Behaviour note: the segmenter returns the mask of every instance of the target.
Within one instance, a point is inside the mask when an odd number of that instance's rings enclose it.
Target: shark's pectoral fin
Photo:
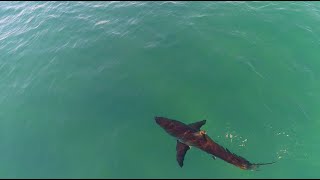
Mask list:
[[[189,124],[188,123],[189,127],[193,128],[197,130],[201,130],[200,129],[206,122],[206,120],[201,120],[203,121],[199,121],[194,123]]]
[[[176,150],[177,154],[176,152],[176,158],[180,167],[184,166],[183,165],[184,159],[186,153],[190,148],[189,146],[185,144],[180,142],[181,141],[177,140]]]

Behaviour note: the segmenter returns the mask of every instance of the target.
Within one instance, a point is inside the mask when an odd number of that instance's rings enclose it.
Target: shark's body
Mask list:
[[[159,125],[169,134],[177,139],[176,152],[176,158],[181,168],[183,165],[184,158],[187,152],[191,146],[198,148],[212,155],[214,159],[217,157],[221,159],[242,169],[248,170],[252,170],[256,169],[260,165],[271,164],[275,162],[269,163],[262,163],[254,164],[256,163],[251,163],[243,157],[236,155],[232,153],[227,149],[226,149],[215,142],[202,130],[200,130],[201,126],[205,124],[207,120],[204,120],[190,124],[185,124],[176,120],[172,120],[167,118],[161,117],[155,117],[155,122]]]

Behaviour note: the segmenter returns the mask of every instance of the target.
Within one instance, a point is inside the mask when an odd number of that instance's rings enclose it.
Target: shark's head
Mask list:
[[[167,129],[167,128],[171,123],[171,121],[165,118],[159,117],[155,117],[155,120],[158,125],[165,129]]]
[[[193,128],[191,128],[185,124],[180,122],[179,121],[166,118],[162,117],[155,117],[155,120],[157,124],[161,127],[168,133],[174,137],[179,138],[179,139],[184,137],[186,134],[184,133],[188,132],[191,133],[192,129]]]

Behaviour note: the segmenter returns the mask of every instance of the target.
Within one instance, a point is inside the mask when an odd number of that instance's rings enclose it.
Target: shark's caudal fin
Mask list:
[[[183,165],[184,158],[186,153],[190,148],[189,146],[183,143],[181,143],[178,139],[177,141],[176,150],[177,154],[176,152],[176,158],[180,167],[184,166]]]
[[[203,121],[199,121],[194,123],[188,124],[188,126],[197,130],[201,130],[200,129],[206,122],[206,120],[201,120]]]
[[[264,163],[255,163],[251,164],[249,169],[258,171],[258,168],[262,165],[266,165],[273,164],[278,161],[272,161],[274,162]]]

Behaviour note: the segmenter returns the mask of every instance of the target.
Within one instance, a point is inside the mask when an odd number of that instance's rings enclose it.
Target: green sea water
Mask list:
[[[0,178],[320,178],[320,110],[320,2],[123,2],[0,2]],[[211,156],[195,148],[188,151],[181,169],[176,161],[176,141],[155,123],[154,116],[161,116],[189,123],[205,119],[207,123],[202,128],[216,142],[253,163],[278,161],[271,165],[261,167],[259,171],[245,171],[219,159],[214,160]]]

